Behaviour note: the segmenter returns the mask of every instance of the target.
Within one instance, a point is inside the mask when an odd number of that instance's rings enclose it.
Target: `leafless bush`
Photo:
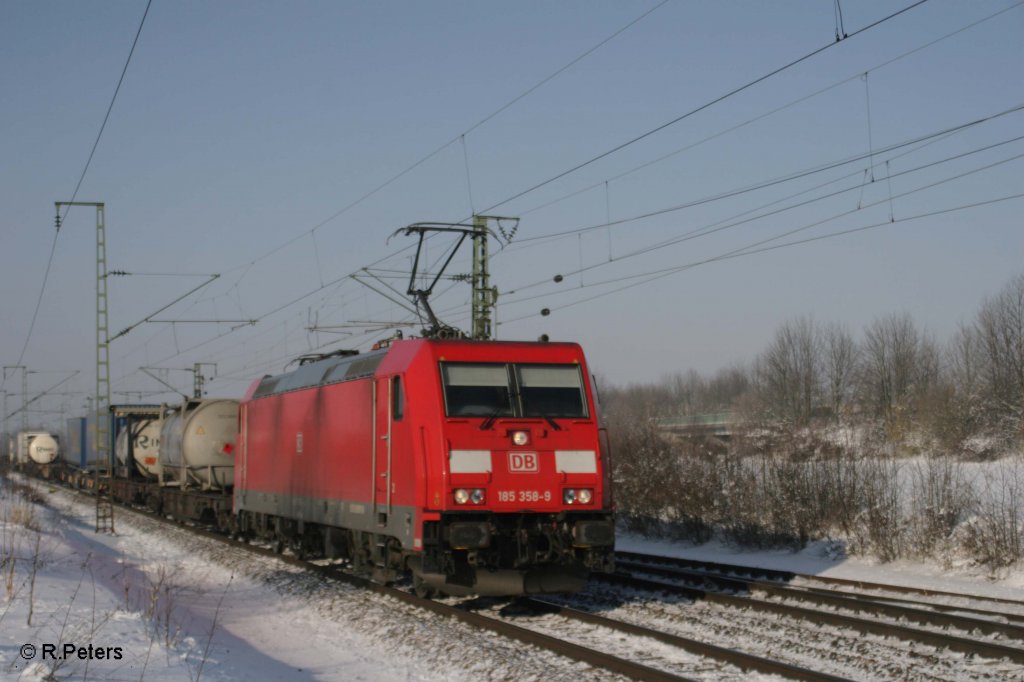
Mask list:
[[[146,619],[153,623],[154,633],[161,635],[166,646],[171,646],[176,643],[181,628],[174,621],[174,613],[178,595],[183,591],[184,587],[179,581],[177,568],[171,569],[161,563],[153,575],[147,575],[148,584],[146,588],[146,604],[143,612]]]
[[[41,534],[37,531],[35,537],[34,549],[30,564],[30,586],[27,619],[27,625],[31,627],[34,607],[34,600],[36,576],[41,563],[40,558],[40,544]]]
[[[866,457],[859,460],[860,505],[852,528],[851,549],[854,553],[871,554],[886,562],[899,558],[903,553],[904,524],[901,509],[902,486],[899,481],[899,464],[895,459],[878,457]]]
[[[968,520],[958,532],[961,544],[971,557],[994,573],[1024,558],[1024,481],[1019,467],[1008,465],[986,473],[983,483],[984,488],[977,514]]]
[[[954,533],[959,525],[965,521],[978,504],[977,497],[964,471],[962,464],[951,457],[946,456],[918,461],[910,465],[910,497],[907,511],[908,521],[908,548],[914,556],[925,557],[937,555],[947,559],[952,548]]]
[[[233,581],[234,574],[229,579],[215,609],[206,641],[202,657],[200,661],[194,678],[194,682],[199,682],[204,667],[209,657],[213,638],[215,633],[221,608]]]

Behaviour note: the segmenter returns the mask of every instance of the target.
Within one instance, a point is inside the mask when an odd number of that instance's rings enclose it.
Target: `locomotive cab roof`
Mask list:
[[[256,399],[271,395],[374,376],[384,364],[383,371],[388,374],[399,373],[416,361],[420,353],[427,353],[439,361],[450,360],[476,362],[503,362],[514,356],[520,361],[537,362],[579,363],[584,359],[579,344],[573,342],[448,340],[417,338],[413,339],[395,339],[388,345],[364,354],[347,352],[328,354],[320,360],[311,360],[290,371],[275,375],[267,375],[252,384],[244,399]]]

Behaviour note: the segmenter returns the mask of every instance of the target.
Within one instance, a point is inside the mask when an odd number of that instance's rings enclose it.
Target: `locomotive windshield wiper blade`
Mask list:
[[[562,430],[561,426],[550,416],[544,415],[544,419],[549,423],[554,430],[558,431]]]
[[[480,428],[482,430],[488,430],[493,427],[496,420],[501,414],[501,412],[506,408],[499,406],[481,423]]]

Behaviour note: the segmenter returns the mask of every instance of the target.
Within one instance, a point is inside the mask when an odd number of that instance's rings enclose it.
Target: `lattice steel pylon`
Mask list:
[[[58,232],[61,226],[60,210],[62,206],[88,206],[96,208],[96,388],[94,404],[95,416],[94,442],[97,458],[94,467],[94,484],[96,500],[96,532],[114,533],[114,515],[111,494],[112,454],[110,426],[110,409],[111,399],[107,280],[105,225],[105,205],[101,202],[77,202],[55,202],[57,214],[56,223]]]
[[[492,327],[491,312],[495,307],[498,291],[490,286],[489,271],[488,234],[487,224],[488,216],[474,215],[472,240],[473,246],[473,268],[471,277],[472,283],[471,338],[478,340],[487,340],[492,338]]]

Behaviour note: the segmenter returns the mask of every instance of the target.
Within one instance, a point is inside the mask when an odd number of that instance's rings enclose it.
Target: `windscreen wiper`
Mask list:
[[[481,423],[480,428],[482,430],[488,430],[493,427],[495,422],[505,408],[500,406],[499,406]]]
[[[554,430],[558,431],[562,430],[559,424],[550,416],[544,415],[544,419],[549,423]]]

